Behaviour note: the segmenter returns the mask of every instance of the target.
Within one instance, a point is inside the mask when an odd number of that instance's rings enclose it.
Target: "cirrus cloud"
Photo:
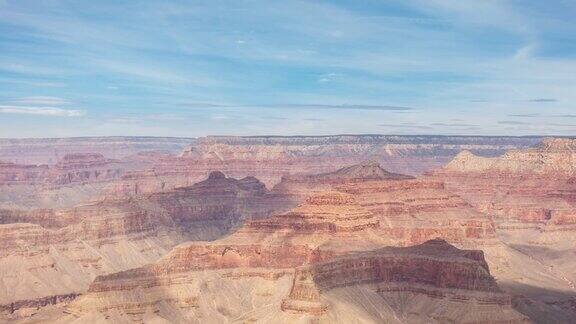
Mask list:
[[[66,117],[79,117],[84,115],[84,112],[80,110],[70,109],[66,109],[55,107],[47,107],[27,106],[5,105],[0,105],[0,113],[11,114],[41,115],[45,116]]]

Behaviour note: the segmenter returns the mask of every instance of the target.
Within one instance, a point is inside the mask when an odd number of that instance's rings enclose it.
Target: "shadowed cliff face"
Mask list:
[[[190,240],[213,240],[228,234],[247,220],[263,218],[274,211],[289,208],[290,203],[280,197],[270,194],[263,184],[254,178],[235,179],[226,177],[222,172],[211,172],[207,179],[194,185],[167,192],[126,199],[111,197],[96,203],[63,210],[44,209],[27,211],[0,210],[0,270],[18,271],[20,275],[4,279],[4,285],[0,287],[15,290],[10,294],[0,294],[0,304],[5,305],[16,301],[29,300],[24,305],[28,305],[35,299],[42,300],[51,296],[82,292],[95,276],[139,266],[156,260],[176,244]],[[35,282],[34,288],[16,288],[26,281]]]
[[[486,250],[487,258],[497,266],[494,273],[510,293],[519,296],[518,309],[538,322],[556,321],[571,322],[566,318],[574,318],[575,309],[568,307],[571,299],[561,295],[574,296],[576,278],[574,274],[576,247],[574,236],[576,232],[576,188],[574,180],[576,173],[576,139],[547,139],[540,145],[526,150],[512,150],[499,157],[489,158],[477,156],[468,152],[461,153],[445,167],[431,173],[430,178],[445,181],[448,190],[463,197],[478,210],[493,216],[497,236],[506,248]],[[543,297],[532,293],[539,290],[564,292]],[[551,311],[551,307],[559,307],[557,316]],[[520,270],[529,266],[534,270],[530,271]],[[530,275],[539,271],[543,275]]]
[[[273,252],[270,246],[255,247],[232,250],[213,251],[205,250],[201,255],[209,254],[222,259],[214,264],[215,259],[199,261],[194,255],[181,253],[187,248],[181,247],[156,264],[120,273],[97,278],[90,288],[88,293],[71,304],[68,311],[76,316],[93,312],[112,314],[112,310],[130,309],[130,315],[126,317],[139,322],[150,309],[161,318],[170,318],[175,322],[197,321],[200,317],[210,322],[214,317],[237,318],[249,313],[255,321],[261,320],[258,305],[265,302],[272,307],[267,310],[267,314],[273,314],[277,322],[285,323],[294,322],[297,318],[325,322],[347,322],[346,318],[336,319],[338,309],[348,303],[341,297],[342,292],[370,294],[374,295],[373,305],[383,306],[380,320],[398,315],[388,302],[392,295],[418,295],[429,303],[451,307],[452,315],[447,315],[447,319],[457,320],[458,309],[467,309],[480,302],[486,312],[477,314],[475,320],[522,322],[526,318],[512,309],[510,297],[502,293],[491,276],[481,251],[459,250],[443,241],[437,240],[407,248],[385,248],[336,256],[329,261],[298,260],[295,256],[302,252],[289,246],[278,247],[272,258],[268,253]],[[235,295],[229,296],[228,304],[215,312],[204,300],[212,295],[208,282],[226,289],[239,285],[244,288],[244,295],[237,295],[252,301],[249,303],[239,303]],[[268,292],[261,297],[245,293],[263,287]],[[363,313],[362,317],[369,322],[373,314]],[[144,292],[134,299],[132,293],[137,290]],[[164,312],[172,308],[171,316]],[[217,296],[212,302],[220,303]],[[175,307],[164,308],[166,303]],[[425,312],[420,316],[431,316]],[[210,266],[198,268],[201,264]]]
[[[481,251],[460,250],[441,240],[427,242],[419,246],[404,248],[381,248],[391,243],[404,245],[431,237],[443,237],[460,242],[475,243],[493,239],[489,219],[473,212],[464,213],[451,224],[447,215],[441,222],[436,218],[456,208],[463,210],[471,208],[466,203],[446,193],[442,183],[421,181],[406,176],[390,174],[374,163],[364,163],[326,174],[298,177],[294,184],[289,181],[272,192],[300,199],[301,203],[287,212],[275,214],[267,218],[250,220],[229,236],[210,242],[189,242],[178,246],[156,263],[139,268],[99,277],[91,285],[87,294],[71,304],[68,311],[78,318],[90,313],[109,314],[110,309],[130,309],[132,319],[138,321],[149,311],[161,314],[168,310],[154,306],[166,303],[179,305],[175,315],[157,315],[178,322],[195,321],[201,316],[235,318],[245,313],[258,312],[257,303],[273,304],[278,321],[292,322],[298,316],[322,321],[333,317],[345,303],[339,294],[343,291],[374,295],[374,303],[390,309],[380,320],[396,314],[387,300],[396,294],[415,294],[435,303],[446,303],[450,300],[458,300],[457,304],[450,304],[451,309],[467,309],[480,302],[493,313],[488,319],[523,321],[524,317],[512,309],[509,297],[501,292],[490,274]],[[266,287],[266,297],[243,294],[251,302],[223,306],[228,311],[216,315],[211,307],[202,303],[207,290],[203,277],[218,286],[241,285],[245,291]],[[211,175],[212,181],[223,181],[220,173]],[[133,299],[133,293],[145,289],[145,294]],[[193,305],[182,308],[185,300],[194,300]],[[264,279],[266,284],[253,285]],[[457,319],[453,313],[446,318]],[[303,183],[308,191],[300,190]],[[296,196],[293,185],[298,187]]]

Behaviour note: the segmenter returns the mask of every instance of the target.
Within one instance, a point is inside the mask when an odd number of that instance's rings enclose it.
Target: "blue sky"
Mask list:
[[[576,135],[576,2],[572,0],[441,0],[239,1],[128,1],[0,0],[0,137],[46,137],[124,135],[176,136],[233,135],[313,135],[349,133],[511,135],[541,134]]]

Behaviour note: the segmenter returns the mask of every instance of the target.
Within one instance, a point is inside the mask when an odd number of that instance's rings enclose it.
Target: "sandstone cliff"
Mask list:
[[[576,308],[567,306],[575,299],[576,277],[573,270],[576,266],[573,256],[576,250],[576,243],[573,238],[576,228],[576,167],[576,140],[572,139],[546,139],[542,144],[530,149],[512,150],[498,157],[489,158],[477,156],[468,152],[463,152],[445,167],[430,173],[429,178],[444,181],[448,190],[462,197],[478,210],[493,217],[497,236],[505,246],[500,248],[486,248],[485,251],[494,273],[509,291],[529,298],[531,307],[524,304],[524,309],[533,314],[530,309],[539,308],[542,313],[553,313],[549,305],[566,305],[560,310],[567,311],[569,315],[558,315],[560,323],[573,321]]]
[[[9,305],[24,300],[34,300],[84,291],[95,276],[139,266],[157,259],[178,243],[189,240],[208,240],[217,238],[229,232],[246,220],[265,217],[273,211],[286,208],[284,200],[268,193],[263,184],[254,178],[232,179],[219,172],[212,172],[207,179],[192,186],[164,193],[152,194],[136,199],[116,199],[111,197],[99,202],[62,210],[47,209],[26,211],[0,210],[0,269],[2,273],[15,272],[18,276],[5,276],[0,287],[0,305]]]
[[[339,317],[340,308],[348,304],[343,295],[362,291],[364,296],[375,295],[371,305],[381,307],[378,316],[369,307],[357,314],[356,320],[371,322],[385,321],[396,318],[391,322],[398,323],[404,319],[429,318],[434,312],[430,310],[417,314],[409,310],[416,305],[400,308],[393,301],[395,295],[413,296],[444,308],[443,317],[432,321],[437,322],[467,318],[466,322],[483,322],[506,321],[512,323],[524,322],[526,318],[512,309],[510,297],[502,293],[489,273],[481,252],[459,250],[440,240],[409,248],[386,248],[342,256],[328,262],[314,263],[298,267],[301,262],[277,264],[278,258],[263,258],[256,265],[246,262],[230,263],[209,269],[196,267],[198,263],[192,258],[186,263],[178,261],[181,267],[165,267],[175,258],[184,257],[179,253],[173,253],[156,264],[127,272],[97,278],[88,294],[71,303],[63,319],[103,318],[135,321],[166,320],[173,322],[215,322],[229,320],[288,323],[300,320],[336,323],[354,320],[351,316]],[[216,292],[217,288],[232,292],[225,298]],[[465,314],[475,308],[477,314]],[[237,259],[243,258],[241,252]]]

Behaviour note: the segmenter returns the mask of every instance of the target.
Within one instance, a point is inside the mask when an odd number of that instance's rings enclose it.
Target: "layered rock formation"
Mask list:
[[[573,238],[576,228],[576,166],[576,139],[546,139],[541,145],[525,150],[513,150],[501,156],[492,158],[479,157],[464,151],[445,167],[430,174],[431,178],[443,180],[450,191],[463,197],[477,209],[493,217],[496,227],[496,232],[504,247],[484,249],[493,271],[509,292],[522,296],[517,304],[525,313],[531,314],[543,322],[551,321],[570,322],[576,319],[576,307],[570,306],[576,298],[576,281],[574,256],[576,252],[576,242]],[[558,313],[558,319],[549,314]]]
[[[297,202],[312,194],[328,190],[344,193],[353,198],[356,203],[361,206],[378,220],[380,226],[375,226],[380,236],[390,244],[409,245],[418,244],[428,240],[440,237],[453,243],[474,245],[494,243],[494,226],[490,217],[477,211],[468,203],[460,197],[446,190],[444,183],[440,180],[420,179],[405,175],[390,173],[374,162],[364,162],[357,165],[343,168],[333,172],[314,175],[302,175],[285,177],[272,191],[290,197]]]
[[[406,175],[389,172],[381,167],[379,163],[374,161],[365,161],[358,164],[341,168],[335,171],[316,174],[301,174],[289,175],[282,177],[280,182],[273,188],[274,191],[285,195],[290,195],[302,199],[311,193],[323,190],[330,190],[338,184],[355,183],[373,180],[401,180],[414,179],[414,177]]]
[[[54,165],[19,165],[11,163],[0,163],[0,208],[24,209],[70,207],[77,204],[98,200],[109,184],[119,180],[128,171],[138,165],[105,158],[102,154],[92,153],[76,153],[66,155]]]
[[[54,167],[49,177],[48,182],[52,184],[59,185],[70,184],[76,182],[90,182],[112,180],[120,178],[124,171],[125,167],[118,161],[107,159],[102,155],[97,153],[78,153],[74,154],[66,154]]]
[[[462,243],[477,244],[494,238],[492,224],[488,218],[470,210],[470,206],[456,196],[448,194],[441,183],[416,180],[410,177],[385,172],[376,163],[365,163],[322,175],[299,177],[297,182],[298,194],[294,196],[291,185],[281,184],[282,190],[274,189],[275,194],[282,192],[288,197],[304,197],[299,186],[303,184],[311,190],[301,204],[289,211],[266,218],[250,220],[231,235],[212,242],[190,242],[179,246],[155,264],[97,278],[91,286],[88,294],[72,304],[68,310],[73,318],[98,317],[120,318],[139,321],[164,318],[174,322],[209,321],[217,318],[267,321],[258,305],[274,305],[275,320],[290,322],[301,316],[334,322],[342,304],[341,290],[379,296],[376,302],[389,310],[383,314],[366,313],[361,315],[377,322],[397,318],[405,309],[395,309],[394,295],[403,294],[416,295],[430,303],[448,304],[455,309],[472,310],[478,303],[490,311],[481,321],[502,320],[522,322],[526,318],[512,309],[510,298],[500,293],[489,273],[481,252],[457,250],[443,241],[434,241],[415,248],[379,248],[391,244],[415,244],[429,237],[444,237]],[[266,292],[262,298],[251,293],[233,301],[231,305],[209,306],[205,295],[207,282],[226,289],[256,291],[262,286]],[[442,315],[453,320],[459,318],[452,311]],[[450,215],[455,210],[463,210],[461,218]],[[428,316],[430,309],[417,316]]]
[[[523,148],[540,141],[537,137],[508,138],[504,137],[383,136],[374,135],[355,136],[287,137],[209,137],[197,139],[134,137],[49,139],[0,139],[0,161],[6,162],[0,166],[0,207],[17,208],[39,208],[68,207],[110,195],[135,196],[157,192],[169,191],[181,186],[189,186],[201,180],[208,171],[218,169],[235,178],[255,176],[270,187],[277,183],[284,175],[302,173],[322,173],[370,159],[378,161],[388,169],[401,173],[418,174],[442,165],[464,148],[485,156],[493,156],[511,148]],[[68,154],[100,154],[106,158],[120,161],[109,166],[100,166],[92,170],[72,169],[68,171],[53,167]],[[2,184],[23,184],[23,186],[6,186]],[[188,145],[188,149],[182,150],[183,145]]]
[[[0,162],[0,185],[27,184],[33,183],[39,179],[46,178],[48,171],[48,165],[43,165],[38,166],[36,165],[27,165],[19,164],[8,162]]]
[[[0,163],[0,185],[14,185],[18,184],[35,185],[50,185],[54,186],[63,185],[69,185],[75,183],[81,183],[103,181],[118,179],[122,176],[126,168],[124,164],[116,160],[106,159],[103,155],[95,153],[77,153],[75,154],[67,154],[57,163],[51,166],[45,165],[20,165],[12,163]]]
[[[179,156],[151,144],[136,148],[119,140],[110,146],[128,145],[129,154],[96,149],[88,152],[86,143],[78,151],[62,146],[48,165],[20,165],[8,162],[0,166],[0,279],[0,321],[73,322],[282,322],[493,323],[539,322],[573,323],[576,319],[574,222],[576,195],[574,140],[549,139],[539,147],[524,149],[540,139],[524,138],[333,136],[284,138],[258,137],[211,137],[197,140]],[[468,149],[443,168],[418,178],[403,173],[417,174],[453,157],[460,149]],[[206,180],[207,170],[222,169],[239,180],[212,171]],[[39,141],[40,153],[47,149]],[[251,175],[262,176],[264,184]],[[19,163],[38,163],[15,159]],[[505,148],[511,151],[499,157]],[[145,146],[155,150],[140,151]],[[30,154],[29,146],[22,155]]]
[[[233,175],[254,175],[270,186],[275,184],[282,175],[293,173],[301,173],[303,169],[310,173],[319,173],[331,171],[336,167],[342,167],[368,160],[379,161],[386,169],[407,174],[418,174],[442,165],[463,149],[468,149],[479,154],[489,156],[500,154],[506,149],[527,147],[538,142],[540,138],[464,137],[423,136],[341,135],[333,136],[303,137],[301,136],[287,137],[208,137],[199,139],[181,154],[182,158],[213,161],[222,164],[219,169]]]
[[[179,186],[186,186],[200,180],[206,170],[218,169],[233,177],[255,176],[270,187],[278,183],[283,176],[304,173],[314,174],[330,172],[336,168],[352,165],[369,160],[377,161],[387,169],[404,174],[418,174],[442,165],[463,149],[468,149],[479,154],[490,156],[499,154],[510,148],[525,148],[537,142],[540,138],[456,137],[428,136],[392,136],[363,135],[359,136],[283,137],[207,137],[197,139],[177,156],[172,155],[138,156],[136,160],[139,164],[145,160],[147,167],[128,173],[123,179],[109,189],[116,194],[132,195],[169,190]]]
[[[576,173],[576,140],[564,139],[547,139],[539,146],[531,149],[510,151],[500,157],[492,158],[478,157],[468,152],[461,153],[443,169],[433,172],[432,176],[444,179],[454,191],[463,196],[482,211],[499,216],[502,227],[515,228],[536,228],[548,231],[571,231],[576,230]]]
[[[278,231],[289,231],[294,233],[294,235],[303,234],[325,233],[334,234],[345,232],[354,232],[372,228],[378,228],[379,222],[377,218],[369,211],[363,208],[358,204],[353,196],[338,192],[321,192],[308,197],[305,201],[305,203],[284,214],[274,216],[265,220],[253,221],[248,224],[244,231],[248,231],[252,230],[259,233],[270,233]]]
[[[495,240],[494,223],[488,215],[478,212],[468,203],[460,197],[446,190],[443,182],[422,179],[416,180],[394,181],[371,181],[339,185],[335,189],[355,196],[359,203],[372,213],[377,216],[380,222],[380,235],[388,239],[392,244],[407,245],[418,244],[430,239],[441,238],[453,243],[470,246],[493,244]]]
[[[5,273],[0,290],[0,305],[22,304],[22,300],[42,300],[51,296],[72,294],[84,291],[95,276],[139,266],[157,259],[173,246],[183,241],[200,239],[204,240],[215,239],[231,231],[247,219],[266,217],[271,211],[282,210],[284,201],[268,193],[263,184],[254,178],[232,179],[219,172],[212,172],[206,180],[192,186],[164,193],[153,194],[135,199],[118,199],[110,198],[100,202],[64,210],[0,211],[0,273]],[[7,275],[12,272],[19,275]]]
[[[68,154],[87,153],[96,153],[112,159],[122,159],[140,152],[149,151],[159,151],[175,153],[180,152],[184,147],[189,145],[195,141],[191,138],[173,138],[151,137],[78,137],[76,138],[0,139],[0,161],[5,161],[19,164],[38,165],[44,164],[49,165],[55,164]]]
[[[421,293],[437,298],[454,298],[459,295],[463,304],[471,300],[483,303],[511,307],[511,299],[502,293],[491,276],[481,251],[469,251],[459,250],[441,240],[427,241],[421,245],[405,248],[386,248],[339,257],[334,260],[309,265],[297,268],[294,274],[294,280],[289,296],[283,301],[281,308],[286,311],[311,313],[315,315],[322,315],[328,311],[328,305],[322,303],[322,293],[341,287],[369,284],[377,284],[378,293],[385,293],[401,291]],[[470,291],[476,293],[469,296]]]
[[[97,278],[87,294],[70,304],[65,320],[95,318],[132,321],[163,320],[174,322],[214,322],[235,320],[239,321],[288,323],[296,321],[345,322],[352,320],[350,316],[339,318],[339,308],[348,303],[342,295],[349,292],[376,296],[371,305],[382,307],[376,316],[366,308],[356,317],[355,321],[380,322],[393,319],[396,324],[407,318],[431,319],[432,311],[410,312],[411,307],[400,309],[392,301],[394,295],[414,296],[444,307],[443,317],[432,321],[461,320],[466,311],[476,307],[484,311],[464,316],[471,322],[524,322],[526,318],[512,309],[510,298],[501,292],[489,273],[481,252],[459,250],[442,241],[433,241],[411,248],[387,248],[338,257],[328,262],[313,263],[298,267],[303,262],[291,259],[289,253],[283,255],[287,261],[279,265],[277,257],[267,258],[268,250],[261,252],[260,263],[250,263],[243,258],[254,254],[238,252],[236,262],[226,263],[215,268],[197,267],[197,260],[193,257],[183,256],[179,248],[162,260],[153,265],[125,272]],[[231,292],[225,299],[215,289],[224,289]],[[183,257],[189,262],[180,261]]]
[[[521,174],[525,173],[529,176],[540,175],[545,175],[550,177],[559,176],[573,176],[576,172],[576,140],[565,138],[548,138],[543,140],[541,144],[533,148],[521,150],[512,150],[507,152],[501,156],[496,158],[483,158],[475,155],[468,151],[464,151],[458,154],[450,163],[446,165],[445,169],[449,171],[464,172],[497,172],[505,174]]]

